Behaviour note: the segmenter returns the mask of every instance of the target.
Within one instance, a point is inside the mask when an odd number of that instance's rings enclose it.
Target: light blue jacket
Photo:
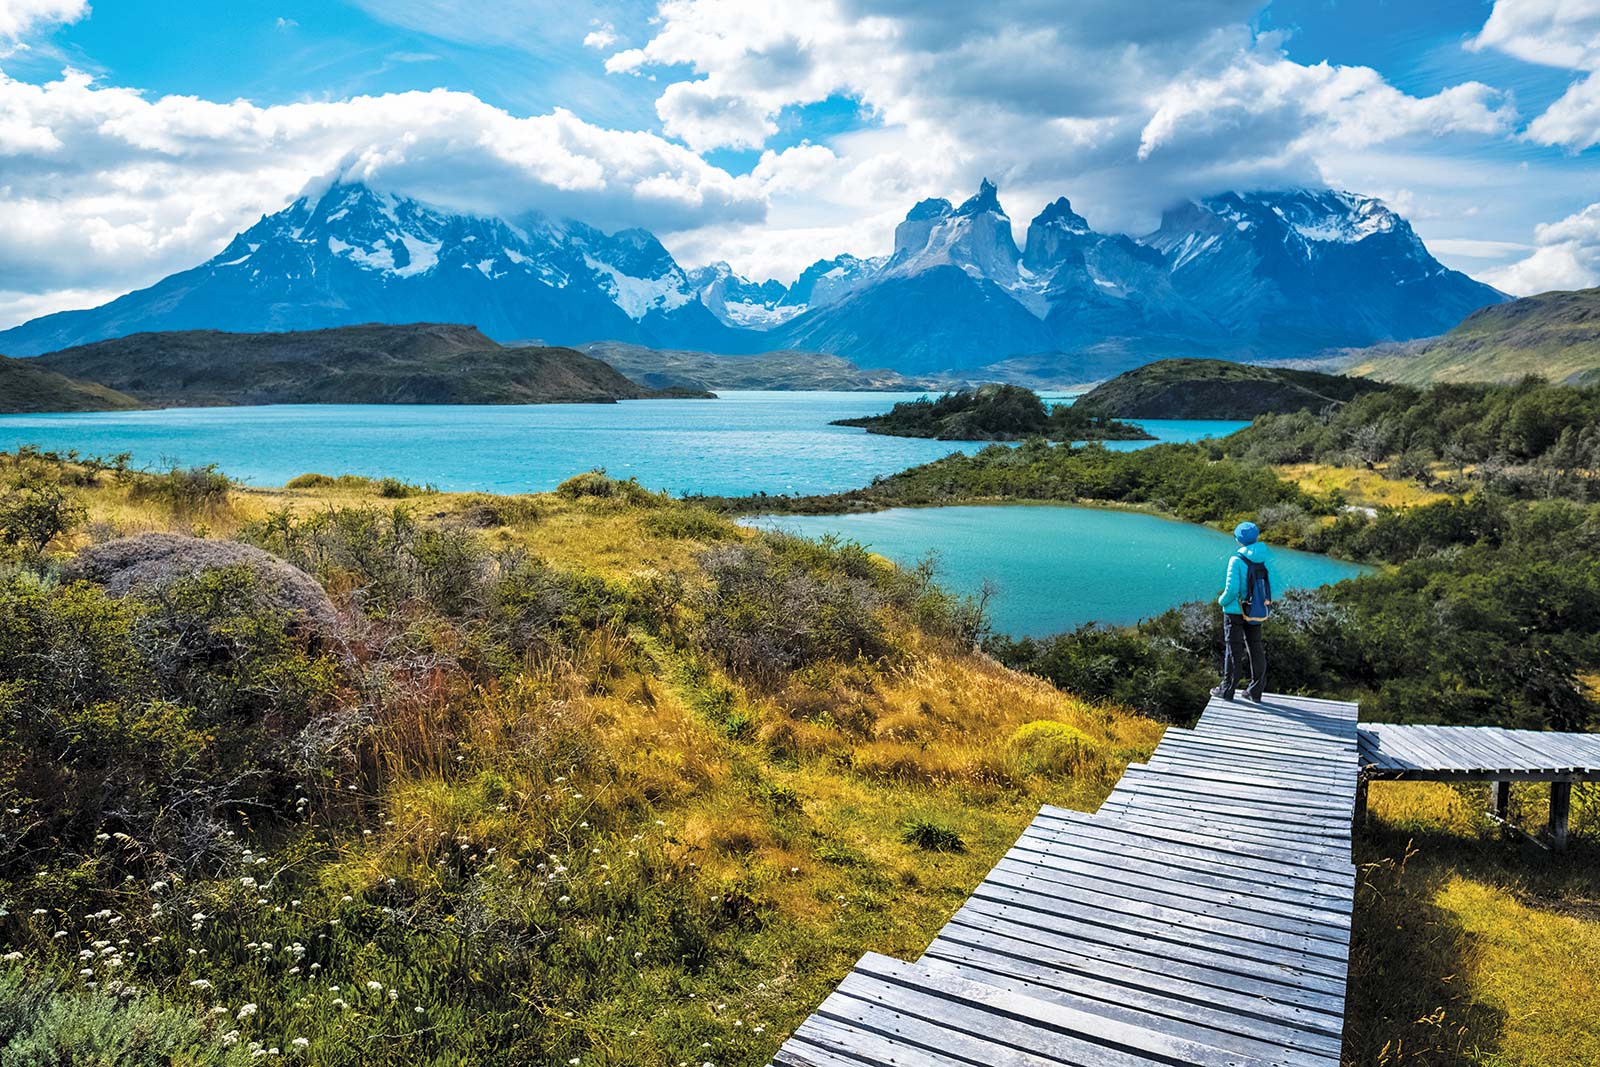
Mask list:
[[[1229,558],[1226,569],[1225,586],[1218,602],[1225,614],[1240,615],[1244,613],[1239,599],[1244,592],[1248,571],[1245,560],[1266,564],[1268,560],[1269,553],[1266,545],[1259,541],[1241,548]]]

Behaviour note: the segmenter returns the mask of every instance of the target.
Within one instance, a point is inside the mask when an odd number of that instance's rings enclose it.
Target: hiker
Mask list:
[[[1271,603],[1271,587],[1266,565],[1267,547],[1259,541],[1259,529],[1253,522],[1239,523],[1233,533],[1240,547],[1228,560],[1224,589],[1218,600],[1223,612],[1224,664],[1221,684],[1210,691],[1212,696],[1233,701],[1243,663],[1248,663],[1250,672],[1245,697],[1260,704],[1265,682],[1266,660],[1261,631]]]

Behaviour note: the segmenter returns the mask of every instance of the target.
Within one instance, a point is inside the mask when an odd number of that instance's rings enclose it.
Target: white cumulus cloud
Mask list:
[[[1528,125],[1525,136],[1536,143],[1582,151],[1600,143],[1600,0],[1497,0],[1481,32],[1467,45],[1472,50],[1494,49],[1527,62],[1587,73],[1579,80]]]
[[[0,0],[0,43],[19,40],[29,34],[58,24],[75,22],[89,12],[88,0]]]
[[[1143,232],[1174,200],[1228,189],[1322,183],[1330,169],[1377,147],[1504,138],[1516,121],[1508,97],[1473,81],[1422,97],[1402,92],[1371,68],[1293,62],[1279,39],[1252,31],[1259,0],[1198,0],[1180,5],[1109,0],[1017,0],[1004,4],[975,4],[961,0],[821,0],[785,5],[729,0],[663,0],[642,44],[611,55],[606,68],[616,75],[654,74],[667,82],[655,101],[664,132],[697,150],[764,147],[786,128],[786,110],[843,98],[855,102],[871,129],[829,140],[833,158],[805,192],[773,190],[769,217],[776,226],[769,240],[747,230],[728,231],[734,265],[757,271],[785,263],[829,228],[818,224],[822,208],[833,210],[846,250],[868,255],[884,248],[863,246],[886,230],[877,217],[922,196],[965,197],[983,176],[996,180],[1019,232],[1041,205],[1064,193],[1101,228]]]
[[[237,100],[223,104],[187,96],[148,97],[132,89],[100,85],[85,74],[70,72],[41,86],[0,76],[0,206],[9,221],[0,231],[0,291],[97,290],[120,283],[144,284],[203,259],[262,213],[279,209],[309,181],[332,172],[453,208],[514,216],[530,210],[581,218],[607,228],[642,224],[664,232],[763,217],[764,203],[757,182],[731,176],[687,149],[650,133],[599,128],[562,109],[531,117],[516,117],[467,93],[437,90],[268,106]]]
[[[1487,274],[1485,279],[1505,291],[1518,295],[1527,295],[1551,290],[1587,288],[1600,285],[1600,201],[1557,222],[1542,224],[1535,228],[1536,247],[1532,254],[1509,266]]]

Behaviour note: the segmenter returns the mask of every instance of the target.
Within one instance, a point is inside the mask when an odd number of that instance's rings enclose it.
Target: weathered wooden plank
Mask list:
[[[1329,902],[1331,906],[1347,907],[1352,897],[1350,868],[1343,875],[1299,862],[1290,863],[1264,858],[1240,845],[1227,846],[1212,839],[1198,839],[1180,831],[1168,831],[1152,824],[1140,824],[1138,831],[1116,827],[1077,826],[1056,829],[1057,824],[1037,823],[1027,834],[1075,840],[1097,848],[1113,856],[1137,851],[1164,861],[1194,865],[1198,868],[1262,886],[1267,891],[1280,886],[1305,898]],[[1106,816],[1106,823],[1122,823]]]
[[[1352,896],[1324,883],[1312,881],[1276,865],[1267,871],[1260,863],[1248,866],[1222,863],[1196,849],[1153,848],[1158,842],[1141,843],[1132,849],[1127,834],[1102,836],[1085,833],[1069,834],[1031,827],[1020,836],[1017,847],[1052,852],[1070,846],[1095,862],[1119,865],[1130,871],[1144,873],[1147,864],[1160,864],[1164,870],[1183,869],[1202,884],[1232,884],[1242,892],[1275,898],[1322,910],[1348,911]]]
[[[937,1018],[954,1032],[1015,1049],[1048,1049],[1051,1056],[1070,1063],[1088,1051],[1094,1056],[1087,1063],[1118,1067],[1154,1060],[1200,1067],[1265,1067],[1273,1061],[1219,1049],[1214,1046],[973,981],[869,954],[841,984],[840,991],[855,994],[910,1017]],[[1091,1044],[1097,1048],[1078,1050],[1079,1043]]]
[[[1450,780],[1508,780],[1525,781],[1600,780],[1600,738],[1581,735],[1476,727],[1451,727],[1420,724],[1364,724],[1361,728],[1362,742],[1361,757],[1372,777]],[[1593,764],[1588,763],[1589,753],[1594,753]]]
[[[1311,1030],[1266,1023],[1249,1015],[1235,1015],[1212,1004],[1202,1006],[1140,990],[1104,984],[1082,976],[1073,976],[1070,986],[1058,984],[1061,976],[1036,967],[1031,974],[1018,974],[1003,965],[992,966],[981,952],[972,961],[934,960],[925,963],[929,970],[944,972],[1056,1004],[1081,1010],[1137,1026],[1148,1027],[1177,1038],[1192,1040],[1226,1051],[1268,1058],[1291,1067],[1319,1067],[1340,1052],[1338,1041]]]
[[[1228,785],[1248,785],[1258,788],[1272,788],[1290,796],[1308,796],[1320,799],[1334,799],[1340,794],[1342,782],[1328,779],[1315,779],[1278,774],[1263,768],[1241,768],[1238,764],[1228,763],[1185,761],[1178,757],[1158,749],[1148,764],[1149,770],[1179,779]]]
[[[1348,939],[1336,940],[1261,917],[1200,902],[1173,899],[1164,894],[1126,895],[1082,885],[1073,885],[996,869],[974,890],[974,894],[1014,903],[1062,901],[1059,885],[1071,885],[1073,905],[1149,922],[1174,924],[1188,931],[1198,931],[1231,939],[1243,945],[1271,945],[1288,951],[1343,961],[1347,955]]]
[[[1241,983],[1236,987],[1245,989],[1250,981],[1295,988],[1304,999],[1279,994],[1276,998],[1315,1005],[1342,998],[1345,971],[1322,959],[1269,948],[1259,953],[1236,954],[1218,939],[1169,925],[1153,934],[1142,924],[1114,916],[1112,922],[1096,922],[1102,915],[1092,912],[1049,912],[976,896],[959,909],[948,929],[967,927],[979,931],[997,931],[1040,946],[1074,953],[1080,957],[1130,961],[1129,966],[1150,967],[1149,960],[1158,961],[1158,969],[1169,965],[1219,977],[1207,984]]]
[[[1137,937],[1122,944],[1113,939],[1096,940],[1075,929],[1052,931],[986,914],[981,909],[961,908],[923,955],[949,954],[959,948],[980,948],[1049,966],[1089,972],[1100,977],[1200,998],[1238,999],[1241,1004],[1261,1004],[1260,1010],[1276,1018],[1278,1004],[1338,1016],[1342,1011],[1343,1000],[1338,982],[1320,975],[1250,960],[1234,964],[1192,946],[1168,951]]]
[[[1318,775],[1335,776],[1345,769],[1346,750],[1340,748],[1337,760],[1324,755],[1309,755],[1292,752],[1267,741],[1256,742],[1237,735],[1205,734],[1173,737],[1169,736],[1161,742],[1157,750],[1181,754],[1187,752],[1203,758],[1222,758],[1232,754],[1242,762],[1249,761],[1250,765],[1263,764],[1284,764],[1296,768],[1305,775]]]
[[[1106,883],[1187,895],[1194,900],[1280,916],[1305,922],[1348,928],[1349,916],[1340,910],[1309,905],[1287,896],[1261,892],[1259,888],[1190,867],[1169,866],[1130,857],[1120,864],[1109,857],[1078,852],[1067,853],[1035,851],[1020,844],[1007,853],[1001,862],[1102,881]]]
[[[1202,803],[1164,795],[1158,791],[1119,787],[1107,801],[1125,813],[1154,812],[1191,819],[1198,825],[1208,825],[1214,830],[1224,830],[1230,836],[1267,842],[1277,841],[1300,848],[1332,853],[1341,847],[1348,854],[1348,825],[1340,827],[1325,823],[1308,825],[1260,809],[1216,803]]]
[[[1122,780],[1139,785],[1143,789],[1155,789],[1169,794],[1213,799],[1230,803],[1242,803],[1284,812],[1304,812],[1314,817],[1323,816],[1332,819],[1347,819],[1350,806],[1350,797],[1324,793],[1297,792],[1265,785],[1191,778],[1161,770],[1153,771],[1129,770]]]

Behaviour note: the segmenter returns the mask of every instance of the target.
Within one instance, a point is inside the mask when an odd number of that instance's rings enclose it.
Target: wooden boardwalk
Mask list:
[[[1491,728],[1385,724],[1363,724],[1358,729],[1359,750],[1368,777],[1393,779],[1462,780],[1600,780],[1600,735]]]
[[[1566,847],[1573,782],[1600,781],[1600,735],[1478,727],[1399,724],[1364,724],[1358,728],[1359,752],[1363,766],[1363,781],[1358,790],[1358,805],[1364,812],[1367,779],[1478,781],[1490,783],[1488,813],[1509,826],[1510,794],[1512,782],[1550,782],[1548,838],[1555,849]]]
[[[782,1067],[1000,1067],[1188,1065],[1199,1067],[1319,1067],[1339,1064],[1354,882],[1350,839],[1358,766],[1355,704],[1269,694],[1264,704],[1212,701],[1193,730],[1169,729],[1147,764],[1131,766],[1097,814],[1046,807],[914,964],[869,953],[781,1048],[773,1061]]]

